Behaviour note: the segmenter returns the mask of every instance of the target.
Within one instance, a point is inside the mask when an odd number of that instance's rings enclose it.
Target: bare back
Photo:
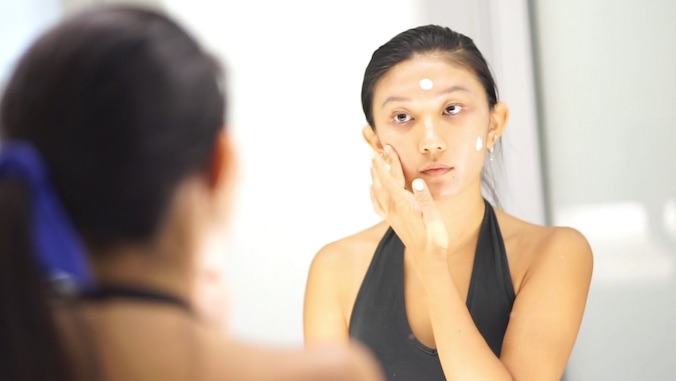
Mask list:
[[[163,380],[174,381],[193,380],[236,381],[245,380],[258,381],[274,379],[281,380],[380,380],[379,369],[368,353],[360,347],[349,348],[333,346],[311,351],[295,348],[274,348],[257,346],[225,336],[222,332],[199,321],[195,316],[170,306],[135,303],[122,301],[65,308],[58,311],[57,320],[78,374],[78,380]]]

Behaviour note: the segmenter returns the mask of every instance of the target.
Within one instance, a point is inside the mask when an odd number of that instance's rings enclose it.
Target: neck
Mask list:
[[[199,197],[194,188],[188,185],[179,188],[167,218],[152,241],[146,244],[138,243],[121,243],[105,250],[92,250],[91,259],[98,283],[148,288],[169,293],[184,300],[192,300],[196,286],[203,234],[207,228],[203,222],[201,203],[194,202],[195,197]]]
[[[190,300],[195,281],[194,268],[187,260],[190,256],[187,248],[179,251],[180,245],[173,248],[168,248],[164,245],[148,245],[126,244],[105,251],[95,252],[92,256],[92,261],[98,284],[103,285],[114,285],[144,288],[165,292],[185,300]],[[181,258],[181,253],[186,258]]]
[[[447,228],[451,244],[449,248],[452,251],[465,245],[469,242],[477,239],[485,211],[485,204],[479,188],[475,189],[469,189],[462,193],[451,196],[440,198],[435,200]]]

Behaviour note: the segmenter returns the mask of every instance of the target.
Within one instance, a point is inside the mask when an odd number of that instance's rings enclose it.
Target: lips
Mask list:
[[[428,176],[439,176],[443,175],[447,173],[453,169],[453,167],[448,166],[440,164],[434,164],[426,167],[422,170],[420,172]]]

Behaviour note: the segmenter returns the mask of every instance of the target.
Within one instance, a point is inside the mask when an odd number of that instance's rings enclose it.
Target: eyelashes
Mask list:
[[[462,106],[457,104],[453,104],[446,107],[445,106],[444,112],[445,114],[450,115],[455,115],[462,111],[465,108]]]
[[[405,112],[395,112],[392,117],[393,122],[401,124],[409,122],[413,120],[413,117],[409,114]],[[443,115],[449,115],[451,116],[456,115],[463,111],[465,107],[459,104],[452,104],[445,107],[443,111]]]
[[[396,113],[393,118],[395,122],[400,123],[405,123],[413,119],[412,118],[410,115],[409,115],[405,113]]]

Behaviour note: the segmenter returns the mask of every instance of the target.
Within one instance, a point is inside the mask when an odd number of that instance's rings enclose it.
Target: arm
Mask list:
[[[428,270],[429,280],[425,285],[430,302],[430,316],[440,357],[445,374],[449,380],[481,379],[494,380],[560,380],[570,355],[581,323],[592,273],[592,255],[586,240],[576,231],[568,229],[557,229],[545,242],[535,263],[533,263],[516,299],[504,341],[500,360],[493,354],[478,331],[447,270],[441,265]]]
[[[540,251],[540,255],[532,265],[522,283],[521,289],[514,305],[511,319],[506,333],[501,357],[504,364],[520,380],[559,380],[569,359],[581,324],[591,280],[593,265],[592,252],[585,238],[575,230],[566,228],[557,228],[544,242]]]
[[[201,370],[208,380],[237,380],[260,381],[274,380],[281,381],[383,381],[382,374],[374,358],[362,347],[357,344],[349,345],[324,345],[305,350],[282,348],[262,347],[232,340],[218,342],[219,349],[202,355],[210,355],[206,362],[209,366]]]

